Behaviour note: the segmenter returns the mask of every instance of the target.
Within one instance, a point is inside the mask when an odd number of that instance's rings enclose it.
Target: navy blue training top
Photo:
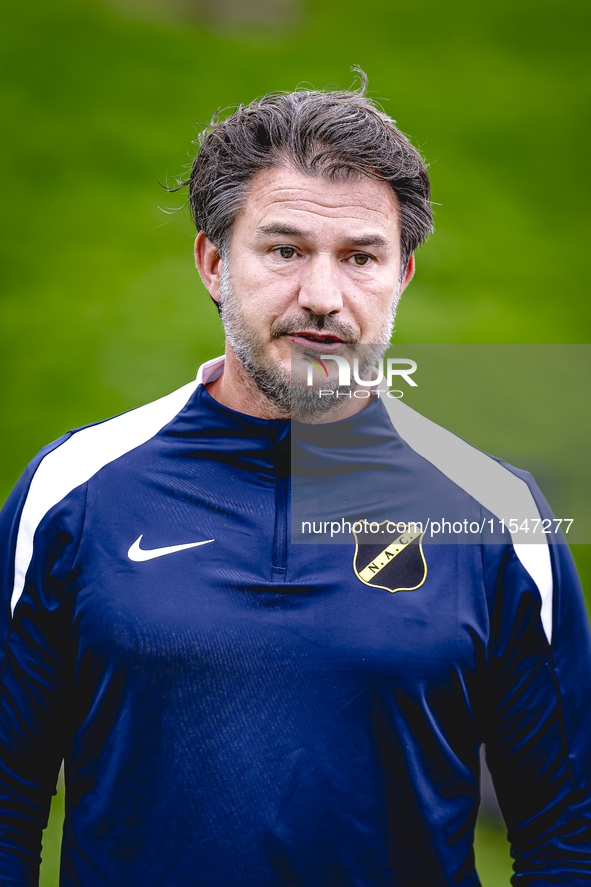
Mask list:
[[[429,544],[427,531],[372,538],[359,531],[340,544],[295,544],[289,536],[289,422],[259,420],[226,409],[211,398],[202,384],[192,384],[148,406],[72,433],[45,449],[29,467],[2,512],[2,684],[0,700],[0,885],[26,887],[37,884],[40,842],[61,760],[65,758],[66,810],[60,883],[65,887],[433,887],[478,885],[472,845],[479,795],[479,745],[484,743],[512,843],[517,885],[588,884],[591,880],[590,640],[587,617],[568,548],[549,539],[530,546],[505,536],[489,544]],[[341,444],[352,429],[358,454],[360,416],[371,430],[385,500],[393,503],[392,515],[414,517],[411,490],[431,489],[439,506],[448,500],[472,522],[500,519],[499,496],[516,497],[547,519],[547,507],[529,478],[449,435],[405,407],[374,400],[359,416],[335,425]],[[312,496],[314,469],[301,472]],[[485,490],[481,482],[487,470],[495,481]],[[213,361],[202,380],[221,370]]]

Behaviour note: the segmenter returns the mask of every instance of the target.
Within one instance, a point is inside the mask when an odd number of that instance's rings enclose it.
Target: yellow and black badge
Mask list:
[[[425,582],[427,575],[427,567],[422,546],[423,533],[420,527],[412,523],[406,525],[405,532],[400,533],[397,524],[386,521],[379,524],[379,531],[372,533],[369,527],[376,528],[376,524],[359,521],[355,526],[360,532],[353,528],[356,544],[353,566],[356,575],[364,584],[392,592],[416,590]]]

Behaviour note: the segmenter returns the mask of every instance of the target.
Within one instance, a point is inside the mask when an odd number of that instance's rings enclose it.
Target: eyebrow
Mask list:
[[[307,239],[311,238],[311,233],[302,230],[286,224],[277,223],[263,226],[256,229],[256,236],[280,236],[295,237]]]
[[[369,235],[353,238],[347,241],[356,246],[377,246],[387,248],[391,243],[384,237],[375,233],[374,235]]]
[[[313,235],[309,232],[286,224],[277,223],[263,226],[256,229],[256,235],[260,237],[271,236],[278,236],[293,237],[305,239],[311,239]],[[384,237],[378,234],[370,234],[355,237],[345,238],[343,244],[359,247],[368,247],[373,246],[386,248],[390,246],[390,242]]]

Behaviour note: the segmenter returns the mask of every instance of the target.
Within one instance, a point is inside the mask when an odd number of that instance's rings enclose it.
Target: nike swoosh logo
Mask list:
[[[153,549],[146,550],[140,548],[140,543],[143,537],[143,533],[130,547],[128,551],[128,556],[130,560],[137,562],[142,562],[177,552],[193,548],[213,542],[214,539]]]

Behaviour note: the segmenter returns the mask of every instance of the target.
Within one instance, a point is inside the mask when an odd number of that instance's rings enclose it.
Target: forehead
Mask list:
[[[372,228],[389,237],[398,233],[398,214],[396,196],[389,184],[362,176],[356,179],[341,181],[331,181],[321,177],[307,175],[290,167],[260,170],[251,180],[244,209],[236,218],[235,226],[245,233],[274,222],[288,222],[308,231],[350,229],[351,234]]]

